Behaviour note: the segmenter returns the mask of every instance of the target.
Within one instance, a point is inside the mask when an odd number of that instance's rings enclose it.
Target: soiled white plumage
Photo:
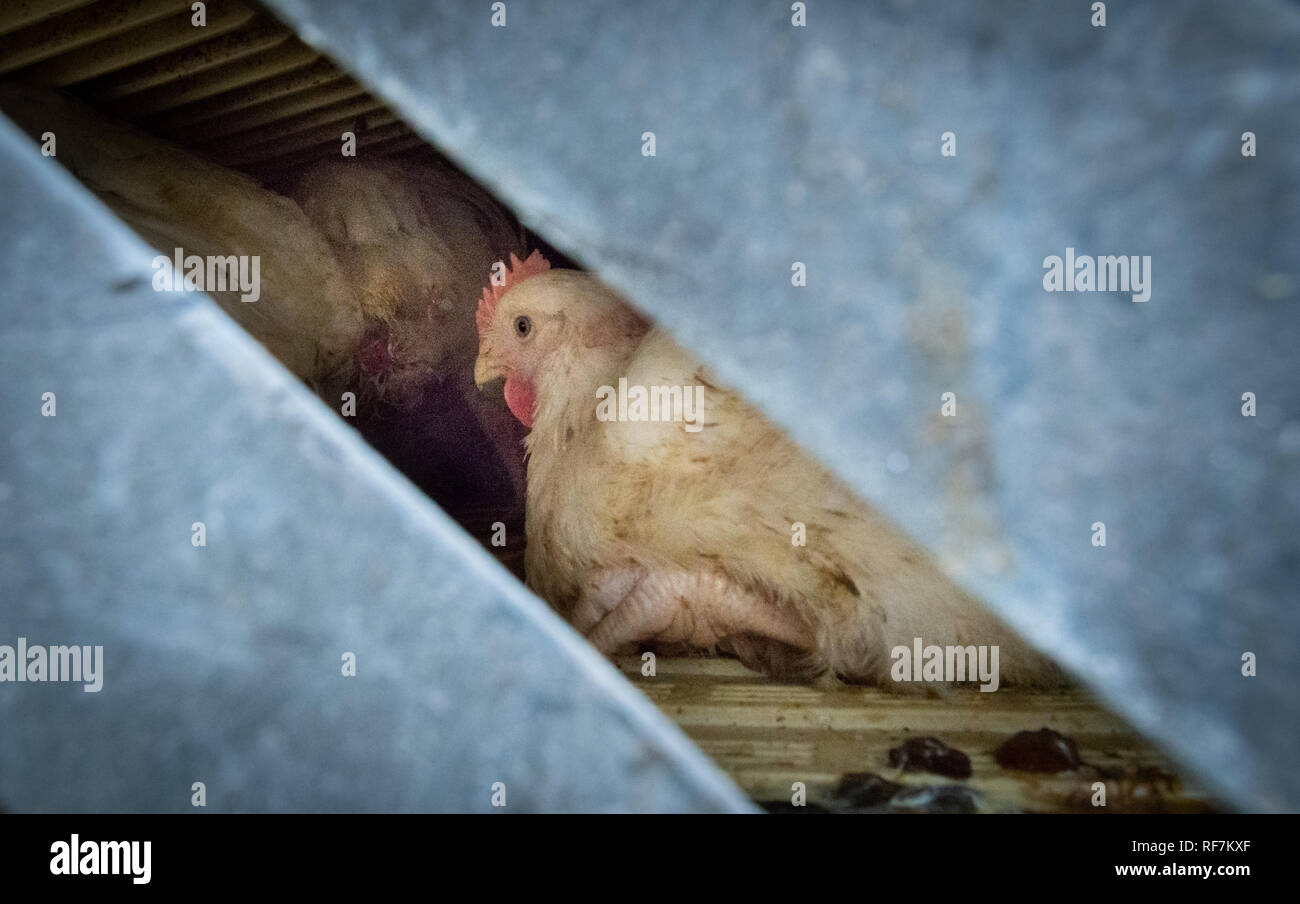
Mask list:
[[[129,125],[106,118],[77,100],[26,85],[0,85],[0,105],[36,139],[52,130],[59,138],[57,158],[166,258],[210,257],[258,267],[257,301],[243,301],[240,290],[205,283],[203,287],[228,314],[338,411],[346,404],[342,393],[360,389],[364,399],[358,420],[369,433],[418,434],[433,414],[446,428],[421,434],[423,458],[440,464],[482,458],[483,483],[490,487],[504,470],[520,498],[523,492],[523,467],[516,426],[498,400],[483,398],[470,379],[475,346],[474,308],[492,266],[523,247],[524,233],[516,219],[464,174],[433,160],[333,159],[304,172],[291,199],[269,190],[253,179]],[[472,485],[476,467],[423,475],[426,482],[453,496],[458,484]],[[389,442],[389,450],[404,453],[399,443]]]
[[[523,280],[503,294],[481,336],[476,376],[480,383],[501,376],[530,385],[537,400],[528,445],[526,569],[528,584],[607,653],[636,641],[732,650],[749,664],[775,673],[809,677],[829,668],[851,680],[890,684],[890,649],[922,637],[925,644],[999,645],[1002,683],[1058,683],[1061,674],[941,573],[927,555],[798,448],[779,429],[718,381],[662,331],[649,326],[592,276],[574,271],[552,271]],[[680,422],[607,422],[596,419],[598,387],[617,386],[621,376],[629,386],[705,386],[702,430],[689,433]],[[792,544],[792,523],[807,525],[806,547]],[[519,337],[519,317],[528,317],[530,336]]]
[[[352,358],[356,372],[347,375],[364,389],[407,408],[418,406],[432,382],[437,383],[473,416],[494,448],[480,450],[479,456],[494,454],[511,476],[517,495],[522,496],[524,475],[513,424],[500,401],[481,396],[470,379],[475,346],[474,312],[478,295],[494,264],[523,248],[524,232],[516,220],[464,174],[439,164],[390,161],[335,160],[323,162],[306,171],[293,192],[306,217],[328,240],[365,315],[368,333]]]
[[[306,215],[331,245],[372,327],[384,326],[383,372],[368,375],[382,381],[385,395],[401,397],[432,378],[456,378],[467,383],[475,348],[473,314],[478,295],[494,263],[523,248],[521,226],[490,197],[459,172],[435,164],[386,161],[335,160],[319,163],[303,175],[292,193]]]
[[[0,106],[35,137],[52,130],[60,142],[56,160],[74,173],[125,221],[169,260],[177,247],[187,255],[259,258],[260,296],[253,304],[241,301],[239,291],[208,291],[221,307],[295,374],[311,383],[335,378],[348,368],[364,332],[364,316],[329,245],[292,200],[265,189],[248,176],[213,163],[129,125],[105,118],[87,105],[58,93],[19,84],[0,85]]]

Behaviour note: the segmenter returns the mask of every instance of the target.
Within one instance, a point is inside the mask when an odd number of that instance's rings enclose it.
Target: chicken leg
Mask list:
[[[649,641],[706,648],[725,646],[753,666],[798,675],[824,670],[825,663],[814,669],[809,660],[817,642],[811,628],[792,607],[784,606],[776,596],[748,588],[719,572],[693,572],[631,563],[599,571],[588,584],[573,614],[574,626],[604,653],[611,654],[632,643]]]

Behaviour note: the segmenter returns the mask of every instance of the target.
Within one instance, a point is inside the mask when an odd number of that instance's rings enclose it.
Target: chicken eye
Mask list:
[[[531,333],[532,327],[531,319],[528,316],[522,315],[516,318],[514,322],[516,333],[520,338],[525,338]]]

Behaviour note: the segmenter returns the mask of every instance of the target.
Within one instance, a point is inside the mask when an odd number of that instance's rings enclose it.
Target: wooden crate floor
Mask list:
[[[963,785],[977,792],[978,812],[1205,812],[1216,808],[1207,794],[1177,775],[1175,767],[1167,758],[1079,688],[1046,693],[1008,689],[983,694],[974,688],[951,691],[946,698],[922,694],[903,695],[841,684],[807,685],[776,682],[724,657],[657,658],[655,677],[642,676],[640,658],[619,659],[619,668],[753,799],[777,809],[790,803],[792,782],[805,782],[810,811],[817,808],[846,809],[836,791],[845,773],[873,773],[902,786]],[[994,760],[994,749],[1017,732],[1048,727],[1075,740],[1084,765],[1075,771],[1044,775],[1003,769]],[[910,737],[933,736],[969,755],[973,775],[961,781],[927,773],[901,773],[889,764],[888,751]],[[1106,807],[1093,807],[1094,782],[1106,784]],[[896,813],[897,805],[882,804],[872,809]]]

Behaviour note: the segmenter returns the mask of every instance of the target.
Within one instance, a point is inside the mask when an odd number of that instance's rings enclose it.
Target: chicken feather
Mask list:
[[[809,678],[829,669],[849,681],[891,685],[891,650],[922,638],[925,645],[998,645],[1002,683],[1054,685],[1062,674],[942,573],[930,556],[797,447],[785,434],[594,277],[577,271],[551,270],[521,280],[502,295],[482,328],[475,376],[479,385],[501,377],[528,385],[536,401],[527,441],[526,575],[529,586],[608,654],[634,644],[661,643],[731,651],[749,665],[776,675]],[[695,431],[681,420],[600,420],[596,414],[601,388],[619,386],[620,377],[631,387],[703,387],[704,406]],[[806,546],[792,543],[793,523],[806,525]]]

